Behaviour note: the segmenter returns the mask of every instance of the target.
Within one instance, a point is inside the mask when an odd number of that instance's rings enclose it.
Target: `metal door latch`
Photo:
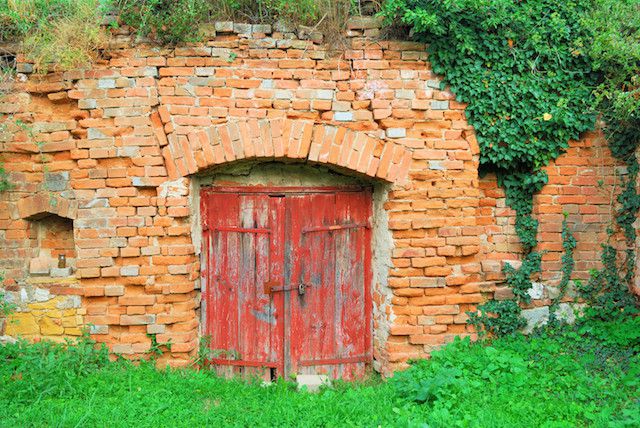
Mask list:
[[[270,295],[275,292],[280,291],[286,291],[297,290],[299,295],[301,296],[305,295],[307,289],[309,285],[301,283],[296,286],[284,286],[274,281],[268,281],[263,284],[263,290],[265,294]]]
[[[300,296],[304,295],[306,291],[307,285],[303,283],[300,283],[298,286],[298,293]]]

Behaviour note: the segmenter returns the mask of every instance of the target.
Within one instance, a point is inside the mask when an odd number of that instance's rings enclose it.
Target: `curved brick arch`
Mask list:
[[[273,119],[234,121],[198,130],[186,135],[170,134],[162,151],[169,177],[173,179],[193,174],[213,166],[243,159],[260,158],[284,158],[333,165],[389,182],[402,182],[406,180],[413,152],[394,142],[375,139],[361,132],[354,131],[344,127],[315,123],[311,120]]]
[[[57,195],[42,192],[20,199],[17,204],[19,217],[23,219],[36,220],[47,216],[53,214],[72,220],[76,218],[77,210],[77,203]]]

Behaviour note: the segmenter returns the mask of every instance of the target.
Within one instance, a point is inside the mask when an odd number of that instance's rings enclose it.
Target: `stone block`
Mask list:
[[[45,302],[51,299],[51,295],[48,289],[40,288],[36,288],[34,292],[34,299],[38,302]]]
[[[72,276],[72,269],[71,267],[61,268],[53,267],[50,272],[50,276],[53,277],[68,277]]]
[[[333,117],[335,121],[347,122],[348,121],[353,121],[353,112],[335,112]]]
[[[110,138],[106,135],[100,130],[96,128],[89,128],[87,131],[87,138],[90,140],[103,139],[105,139]]]
[[[67,296],[64,300],[60,301],[56,304],[56,308],[59,309],[73,309],[80,308],[81,304],[81,297],[77,295],[70,295],[72,296]]]
[[[295,27],[290,23],[283,20],[278,20],[274,25],[274,30],[281,33],[291,33],[295,31]]]
[[[234,23],[231,21],[219,21],[214,23],[214,28],[216,32],[222,32],[220,33],[227,32],[233,32],[234,30]]]
[[[328,100],[333,100],[334,96],[334,90],[328,89],[320,89],[316,91],[315,90],[315,95],[313,98]]]
[[[298,374],[296,378],[297,388],[299,390],[305,390],[309,392],[319,392],[321,387],[331,387],[331,382],[327,375]]]
[[[430,160],[429,163],[429,169],[431,170],[435,170],[442,171],[446,170],[446,167],[443,166],[441,161],[434,160]]]
[[[239,34],[245,34],[250,35],[252,32],[252,25],[250,24],[238,23],[234,23],[233,26],[233,32]]]
[[[382,27],[383,22],[383,18],[379,16],[354,16],[349,19],[347,25],[349,30],[359,30],[378,29]]]
[[[125,291],[125,290],[124,286],[120,285],[107,285],[109,286],[105,286],[105,296],[120,296],[124,295]]]
[[[406,137],[406,129],[404,128],[390,128],[386,129],[386,134],[387,138],[402,138]]]
[[[515,297],[511,288],[506,286],[504,287],[497,287],[494,293],[494,299],[499,300],[504,300],[511,299]]]
[[[530,297],[535,300],[540,299],[542,299],[544,295],[544,285],[541,283],[536,282],[532,282],[532,284],[531,288],[527,291]]]
[[[435,100],[431,102],[431,108],[434,110],[448,110],[449,108],[449,101],[437,101]]]
[[[160,334],[164,333],[166,329],[166,325],[162,324],[150,324],[148,325],[147,326],[147,333],[150,334]]]
[[[89,329],[90,333],[91,334],[95,334],[99,335],[104,334],[108,334],[110,328],[106,325],[90,325]]]
[[[139,266],[125,266],[120,269],[120,274],[123,276],[138,276],[139,274]]]
[[[106,78],[104,79],[99,79],[98,81],[98,85],[97,85],[99,89],[111,89],[116,88],[116,83],[115,79]]]
[[[569,324],[575,323],[577,317],[581,315],[586,305],[582,304],[572,303],[560,303],[555,313],[556,317],[560,320]]]
[[[522,311],[522,317],[526,320],[527,324],[523,330],[524,333],[527,334],[532,332],[534,328],[543,325],[547,323],[549,319],[549,313],[550,315],[549,307],[544,306],[531,309],[526,309]]]
[[[18,73],[22,73],[27,74],[33,73],[34,69],[34,65],[29,63],[21,63],[23,62],[16,64],[16,70]]]
[[[30,260],[29,269],[29,273],[32,275],[40,275],[42,276],[49,275],[50,271],[51,259],[46,257],[39,257]]]
[[[53,319],[49,317],[45,316],[40,321],[40,326],[41,334],[47,336],[55,336],[62,335],[64,331],[61,321],[57,319]]]
[[[68,185],[69,181],[69,172],[58,172],[52,173],[47,171],[44,175],[44,188],[49,191],[62,191],[66,189]]]
[[[269,34],[272,32],[272,26],[268,24],[255,24],[253,25],[252,26],[252,32],[256,33],[260,33]]]
[[[5,329],[6,334],[11,336],[34,335],[40,333],[40,328],[33,315],[34,314],[22,312],[23,313],[16,313],[12,314],[8,317]]]
[[[427,80],[426,83],[426,87],[429,88],[436,89],[440,89],[441,82],[438,80]]]

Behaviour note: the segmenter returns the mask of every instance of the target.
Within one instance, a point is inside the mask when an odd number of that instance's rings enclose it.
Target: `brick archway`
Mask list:
[[[17,204],[18,212],[20,218],[30,220],[36,220],[47,216],[53,214],[72,220],[76,218],[77,212],[77,202],[70,200],[58,195],[42,192],[20,199]]]
[[[407,178],[412,155],[410,150],[392,141],[380,140],[350,129],[306,120],[282,119],[254,119],[233,121],[201,129],[185,135],[170,134],[166,137],[158,116],[155,117],[155,133],[164,145],[162,152],[170,179],[188,176],[213,166],[242,159],[261,158],[281,158],[296,159],[306,162],[331,165],[347,169],[374,178],[390,182],[404,182]]]

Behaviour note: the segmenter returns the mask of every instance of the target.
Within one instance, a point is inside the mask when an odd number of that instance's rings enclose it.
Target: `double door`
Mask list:
[[[270,188],[254,187],[228,188],[212,187],[201,190],[201,211],[203,222],[203,268],[204,288],[203,298],[206,314],[205,334],[209,335],[213,358],[210,362],[223,374],[246,374],[269,378],[294,374],[326,374],[334,378],[352,379],[363,375],[367,364],[371,361],[370,222],[372,200],[370,190],[362,187],[320,188]]]

